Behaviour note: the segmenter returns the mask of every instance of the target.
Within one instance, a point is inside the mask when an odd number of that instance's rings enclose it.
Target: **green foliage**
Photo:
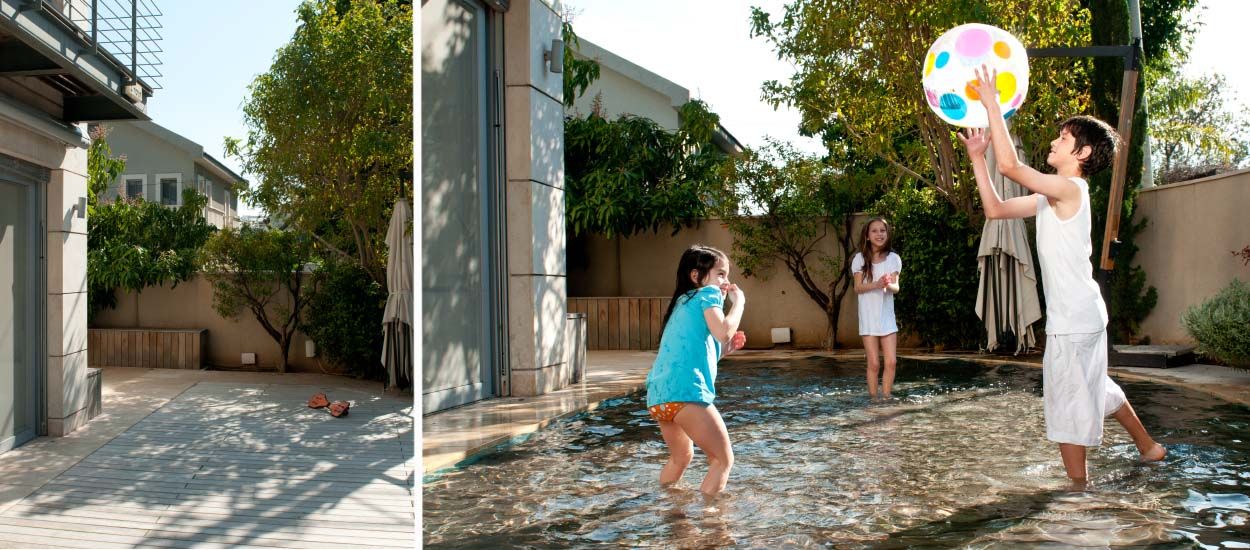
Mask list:
[[[1250,285],[1238,279],[1234,279],[1229,285],[1201,305],[1189,309],[1182,317],[1182,323],[1186,330],[1198,343],[1198,351],[1229,365],[1250,368],[1250,333],[1247,329],[1250,325]]]
[[[1125,224],[1121,228],[1121,243],[1118,247],[1116,255],[1116,266],[1109,289],[1109,329],[1113,342],[1126,343],[1139,330],[1140,324],[1157,304],[1158,294],[1156,287],[1146,285],[1146,273],[1141,266],[1132,264],[1138,250],[1135,239],[1148,225],[1148,219],[1142,218]]]
[[[387,296],[386,288],[368,277],[358,265],[345,262],[327,261],[313,274],[315,291],[309,297],[306,317],[302,330],[316,342],[330,362],[358,377],[380,380],[386,375],[380,360],[383,344],[382,320]]]
[[[921,62],[929,47],[944,31],[972,20],[1005,28],[1030,47],[1065,46],[1089,43],[1088,13],[1069,0],[989,0],[982,2],[933,2],[926,0],[863,2],[856,0],[797,0],[788,4],[778,20],[760,8],[753,9],[752,34],[770,41],[781,58],[794,64],[797,70],[788,82],[771,81],[764,84],[764,97],[775,105],[793,105],[802,115],[801,130],[813,135],[837,123],[855,148],[889,163],[896,173],[936,189],[940,197],[975,222],[982,217],[975,204],[976,187],[968,161],[955,140],[952,128],[930,112],[921,92]],[[1044,58],[1031,60],[1028,102],[1013,119],[1013,129],[1024,139],[1030,159],[1043,160],[1058,116],[1079,111],[1087,99],[1086,61]]]
[[[120,200],[97,206],[88,219],[88,268],[89,318],[101,309],[116,307],[115,288],[139,293],[146,287],[169,284],[175,286],[195,275],[198,256],[201,248],[213,233],[214,228],[205,222],[201,212],[208,200],[191,188],[183,191],[182,206],[173,208],[141,200]]]
[[[835,348],[839,343],[836,338],[841,304],[852,282],[849,271],[854,249],[852,230],[853,213],[866,206],[874,187],[870,182],[839,173],[823,160],[800,153],[787,144],[769,141],[763,148],[746,152],[727,166],[725,194],[720,198],[721,215],[734,236],[733,261],[745,276],[766,278],[774,267],[783,266],[813,302],[825,312],[829,322],[829,344]],[[832,247],[832,253],[826,252],[824,247]]]
[[[594,113],[584,118],[567,118],[565,122],[565,169],[566,215],[571,237],[587,231],[606,236],[629,236],[644,230],[657,231],[662,224],[678,228],[707,215],[711,198],[720,184],[721,170],[728,157],[711,142],[720,119],[700,101],[694,99],[679,109],[680,129],[671,133],[649,119],[626,114],[611,122]]]
[[[596,61],[588,59],[578,59],[572,52],[581,44],[570,22],[566,21],[562,25],[562,37],[565,44],[563,59],[564,72],[563,85],[563,95],[565,107],[570,108],[592,83],[600,77],[600,66]]]
[[[124,155],[115,158],[111,156],[111,149],[106,140],[107,136],[110,131],[108,127],[100,125],[93,125],[89,130],[91,143],[88,149],[88,216],[94,216],[99,197],[123,172],[126,164],[126,159]]]
[[[872,207],[871,212],[886,218],[894,227],[893,246],[904,262],[899,295],[895,299],[895,310],[901,329],[919,335],[924,345],[975,349],[983,334],[983,324],[975,314],[978,275],[977,248],[975,244],[981,233],[967,217],[939,197],[933,188],[901,187],[886,194]]]
[[[245,170],[256,175],[260,183],[240,196],[315,237],[321,246],[359,264],[376,282],[385,282],[385,234],[392,206],[398,196],[410,197],[413,190],[412,5],[391,0],[344,3],[345,13],[331,0],[307,0],[298,7],[299,25],[291,41],[278,51],[268,72],[257,77],[249,87],[250,95],[243,107],[247,140],[227,139],[226,154],[239,158]]]
[[[1198,4],[1198,0],[1141,0],[1140,8],[1143,48],[1147,64],[1159,61],[1170,62],[1187,56],[1190,38],[1197,29],[1195,23],[1186,21],[1186,17]]]
[[[251,313],[266,332],[278,343],[281,353],[280,372],[285,372],[292,337],[301,324],[302,315],[307,304],[307,296],[304,292],[303,268],[311,258],[311,244],[306,236],[296,232],[245,226],[240,229],[229,228],[218,232],[205,244],[202,256],[202,266],[206,277],[212,282],[214,290],[214,308],[222,317],[232,319],[239,317],[245,310]]]

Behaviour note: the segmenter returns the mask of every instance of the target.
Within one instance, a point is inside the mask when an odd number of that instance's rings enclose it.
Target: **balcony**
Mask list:
[[[161,55],[160,13],[155,0],[0,0],[0,93],[63,122],[119,120],[146,120],[146,101],[159,86]]]

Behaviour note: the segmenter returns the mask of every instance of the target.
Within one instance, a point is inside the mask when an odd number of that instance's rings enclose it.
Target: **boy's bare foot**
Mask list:
[[[1154,462],[1159,461],[1166,457],[1167,453],[1166,448],[1157,442],[1148,450],[1141,453],[1141,460],[1144,462]]]

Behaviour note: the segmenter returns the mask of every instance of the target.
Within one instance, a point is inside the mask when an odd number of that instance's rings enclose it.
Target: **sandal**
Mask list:
[[[309,399],[307,405],[310,408],[317,409],[326,407],[330,405],[327,397],[324,393],[318,392]]]
[[[329,411],[332,416],[337,417],[341,417],[348,414],[350,407],[350,403],[346,401],[335,401],[329,405]]]

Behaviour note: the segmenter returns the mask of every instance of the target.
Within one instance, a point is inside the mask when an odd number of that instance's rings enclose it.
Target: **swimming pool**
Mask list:
[[[1052,545],[1250,548],[1250,408],[1171,386],[1119,380],[1148,430],[1171,452],[1162,464],[1140,464],[1128,434],[1109,418],[1103,447],[1089,453],[1090,489],[1070,491],[1055,445],[1044,440],[1040,369],[1020,366],[989,367],[958,361],[901,361],[893,402],[869,403],[864,386],[862,363],[822,358],[784,361],[736,360],[721,363],[718,403],[734,444],[736,462],[724,497],[707,505],[697,490],[707,466],[700,451],[678,488],[661,489],[656,481],[667,454],[656,426],[645,411],[645,395],[632,395],[557,424],[522,443],[426,480],[423,489],[423,538],[427,547],[579,547],[601,545],[640,547],[1010,547]]]

